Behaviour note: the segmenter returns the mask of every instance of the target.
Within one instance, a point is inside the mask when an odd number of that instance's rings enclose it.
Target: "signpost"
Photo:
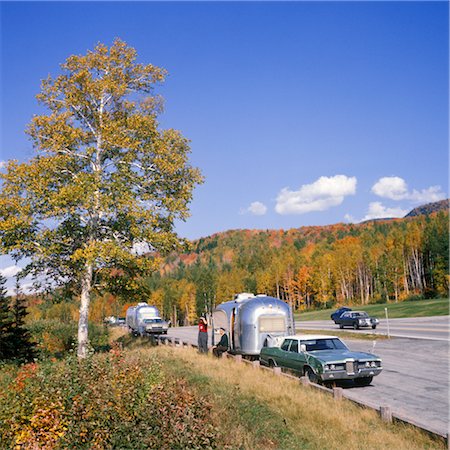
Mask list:
[[[387,324],[387,335],[390,340],[390,332],[389,323],[388,312],[387,307],[383,308],[385,309],[385,313]]]

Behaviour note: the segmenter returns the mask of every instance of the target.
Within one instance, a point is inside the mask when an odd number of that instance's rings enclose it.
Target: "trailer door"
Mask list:
[[[229,325],[227,317],[227,315],[224,311],[218,310],[220,311],[214,311],[213,314],[214,329],[213,330],[214,338],[214,342],[217,344],[220,340],[221,337],[219,332],[220,328],[224,328],[228,334],[229,330]]]

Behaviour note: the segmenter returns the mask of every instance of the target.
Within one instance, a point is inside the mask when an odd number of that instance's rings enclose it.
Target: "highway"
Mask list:
[[[394,319],[389,319],[389,333],[391,337],[417,338],[421,339],[446,341],[449,342],[449,330],[450,316],[435,316],[431,317],[406,318]],[[302,320],[296,322],[296,329],[299,333],[302,329],[315,330],[326,330],[330,332],[338,331],[340,327],[331,320],[313,321],[302,321]],[[375,330],[368,328],[363,328],[359,330],[355,330],[347,327],[343,330],[353,332],[356,334],[361,333],[379,334],[388,335],[388,323],[386,319],[379,317],[380,323]]]
[[[379,406],[390,405],[393,411],[413,420],[430,430],[444,435],[449,432],[449,347],[447,318],[434,318],[394,319],[396,324],[392,330],[394,334],[413,335],[413,338],[396,337],[372,341],[357,339],[357,329],[354,333],[356,339],[343,339],[350,349],[373,352],[383,359],[383,372],[367,387],[355,387],[351,384],[343,385],[347,395],[365,401],[370,404]],[[197,327],[176,327],[169,330],[168,336],[175,337],[196,344],[197,338]],[[311,322],[308,328],[319,325],[317,329],[325,330],[326,322]],[[297,326],[297,332],[307,327],[306,322],[300,322]],[[330,333],[339,329],[336,325],[328,323]],[[379,330],[375,330],[377,334],[385,331],[381,326]]]

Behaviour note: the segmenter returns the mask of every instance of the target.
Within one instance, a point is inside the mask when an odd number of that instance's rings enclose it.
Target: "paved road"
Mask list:
[[[449,395],[449,341],[439,340],[395,338],[376,341],[374,352],[383,359],[383,372],[375,378],[371,386],[363,387],[344,386],[347,394],[353,398],[363,400],[375,406],[390,405],[393,411],[409,418],[429,429],[438,433],[445,434],[449,432],[449,407],[448,403]],[[197,327],[170,328],[168,335],[193,343],[197,342]],[[346,340],[350,349],[368,351],[372,351],[374,342],[359,340]]]
[[[398,319],[389,319],[389,330],[390,336],[396,337],[417,338],[423,339],[449,341],[450,337],[449,330],[450,316],[434,316],[432,317],[404,318]],[[340,329],[331,319],[322,321],[301,321],[296,322],[296,327],[297,333],[303,329],[313,329],[335,331]],[[388,329],[386,319],[380,318],[380,323],[375,331],[370,328],[364,328],[360,330],[355,330],[346,327],[344,331],[350,331],[357,334],[362,332],[366,333],[387,335]]]

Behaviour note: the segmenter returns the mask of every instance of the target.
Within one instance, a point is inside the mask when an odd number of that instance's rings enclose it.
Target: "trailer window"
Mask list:
[[[286,327],[285,326],[285,321],[284,317],[261,317],[259,320],[259,328],[260,332],[269,332],[267,333],[276,332],[285,332]]]

